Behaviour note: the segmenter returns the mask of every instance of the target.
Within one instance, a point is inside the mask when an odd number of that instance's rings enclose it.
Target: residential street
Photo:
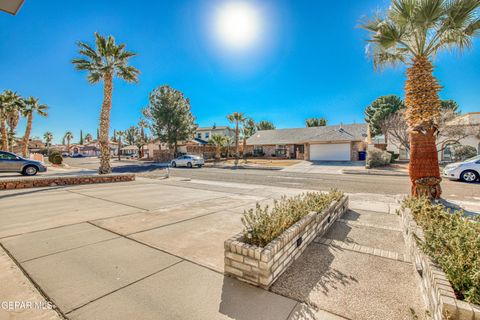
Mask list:
[[[409,178],[404,176],[368,175],[355,174],[315,173],[290,172],[282,170],[239,169],[207,168],[195,169],[181,168],[174,169],[170,168],[170,176],[203,180],[212,180],[294,188],[318,190],[327,190],[334,188],[350,193],[366,193],[394,195],[409,193]],[[442,184],[443,196],[450,200],[470,201],[475,202],[480,201],[480,183],[469,184],[457,181],[444,180]],[[160,178],[165,176],[165,172],[160,165],[129,160],[113,161],[114,172],[135,172],[142,176],[152,178]],[[83,158],[77,159],[67,158],[66,163],[73,167],[85,168],[94,170],[98,168],[98,158]]]

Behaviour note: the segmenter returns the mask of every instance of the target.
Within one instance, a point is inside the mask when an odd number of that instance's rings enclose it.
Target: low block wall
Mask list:
[[[324,234],[331,226],[348,208],[348,197],[344,196],[342,199],[331,204],[329,208],[320,213],[312,212],[293,225],[278,237],[263,248],[243,242],[243,234],[240,233],[225,241],[224,245],[225,251],[225,274],[245,282],[268,289],[278,278],[302,253],[306,248],[316,237]]]
[[[407,252],[417,272],[416,273],[421,284],[421,288],[424,298],[428,305],[433,320],[441,320],[445,319],[452,320],[475,320],[480,319],[480,307],[457,299],[453,289],[445,274],[439,266],[428,256],[424,253],[417,242],[417,239],[421,241],[425,241],[424,234],[422,228],[417,225],[412,216],[410,209],[404,207],[401,211],[403,233],[407,248]]]
[[[87,175],[65,176],[51,176],[29,177],[5,179],[0,179],[0,190],[45,187],[65,185],[93,184],[100,183],[125,182],[135,180],[135,174],[107,174],[105,175]]]

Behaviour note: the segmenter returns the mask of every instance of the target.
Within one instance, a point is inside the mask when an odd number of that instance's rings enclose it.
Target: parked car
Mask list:
[[[191,168],[194,166],[201,167],[205,164],[204,160],[202,157],[195,155],[186,155],[173,159],[170,163],[172,167],[187,166],[185,167]]]
[[[471,183],[480,180],[480,155],[475,157],[468,159],[464,161],[450,164],[445,167],[442,174],[444,178],[459,180]]]
[[[77,153],[75,154],[73,154],[69,157],[74,158],[81,158],[86,157],[84,155]]]
[[[40,162],[23,158],[13,153],[2,151],[0,151],[0,172],[17,172],[27,176],[33,176],[37,174],[37,172],[46,172],[47,170],[46,166]]]

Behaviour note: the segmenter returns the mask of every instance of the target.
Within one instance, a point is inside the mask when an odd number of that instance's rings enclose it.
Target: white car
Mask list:
[[[474,182],[480,180],[480,155],[475,157],[468,159],[462,162],[454,163],[447,165],[442,172],[442,176],[446,178],[451,179],[461,180],[467,182]]]
[[[185,155],[174,159],[170,163],[172,167],[176,167],[185,166],[189,168],[192,168],[193,166],[202,167],[205,163],[203,158],[199,156],[195,155]]]

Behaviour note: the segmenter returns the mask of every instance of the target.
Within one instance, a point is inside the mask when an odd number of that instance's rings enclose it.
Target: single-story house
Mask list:
[[[139,148],[135,145],[127,145],[129,146],[125,146],[120,149],[120,154],[122,155],[129,156],[133,156],[137,157],[139,153]]]
[[[337,125],[318,127],[298,128],[257,131],[254,135],[247,139],[247,153],[268,157],[280,157],[294,159],[329,161],[355,161],[359,160],[359,152],[366,150],[367,146],[368,124],[342,124]]]

